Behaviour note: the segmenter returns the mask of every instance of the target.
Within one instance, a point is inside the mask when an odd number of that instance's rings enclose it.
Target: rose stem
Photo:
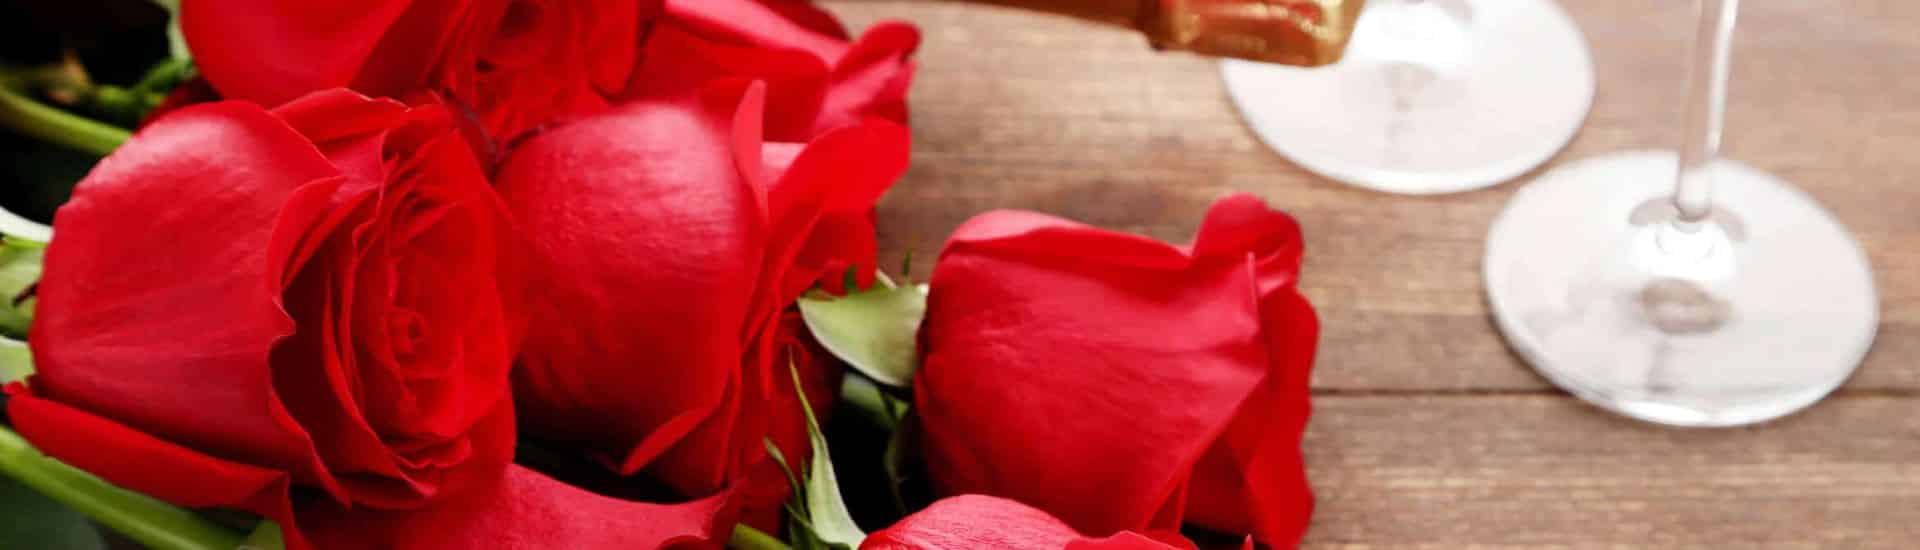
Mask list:
[[[51,498],[62,503],[129,538],[150,548],[162,550],[234,550],[244,541],[241,535],[219,526],[189,511],[110,484],[94,476],[44,455],[10,429],[0,427],[0,471]]]
[[[742,524],[736,524],[732,530],[728,547],[737,550],[790,550],[790,547],[773,536]]]
[[[105,156],[131,136],[127,130],[66,112],[31,99],[11,88],[11,80],[0,74],[0,125],[29,136],[99,156]]]

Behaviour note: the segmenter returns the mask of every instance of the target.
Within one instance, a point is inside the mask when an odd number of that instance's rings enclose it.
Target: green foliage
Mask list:
[[[0,384],[21,381],[33,373],[33,365],[31,351],[25,343],[11,338],[0,337]]]
[[[782,452],[769,440],[766,445],[771,456],[788,474],[790,483],[794,485],[794,494],[789,506],[792,521],[790,525],[790,541],[796,550],[850,550],[858,548],[867,535],[855,523],[841,493],[826,440],[818,421],[801,385],[797,368],[792,368],[792,378],[801,401],[807,424],[812,456],[804,472],[797,475]]]
[[[808,329],[823,347],[867,377],[892,387],[907,387],[918,365],[917,332],[925,313],[927,292],[925,285],[895,284],[883,274],[878,274],[875,287],[836,297],[820,292],[814,292],[799,299],[798,304]]]
[[[157,5],[166,10],[169,16],[169,22],[167,30],[171,59],[180,60],[190,59],[190,53],[180,27],[180,0],[151,0]]]
[[[0,335],[17,339],[25,338],[31,323],[35,299],[28,292],[38,281],[41,275],[45,244],[12,236],[0,238]]]

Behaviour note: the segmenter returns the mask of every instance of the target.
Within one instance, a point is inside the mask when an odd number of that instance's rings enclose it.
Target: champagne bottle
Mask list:
[[[1057,14],[1133,29],[1144,33],[1155,49],[1182,50],[1202,54],[1302,66],[1317,66],[1333,63],[1341,57],[1364,0],[969,0],[978,3],[1001,5]]]

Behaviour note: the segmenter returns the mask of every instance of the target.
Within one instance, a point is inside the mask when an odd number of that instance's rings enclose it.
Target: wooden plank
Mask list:
[[[1186,240],[1210,200],[1229,191],[1253,192],[1296,214],[1308,231],[1309,259],[1303,287],[1322,312],[1326,329],[1315,387],[1328,390],[1452,391],[1545,390],[1549,386],[1510,355],[1485,315],[1478,265],[1489,222],[1520,184],[1443,197],[1401,197],[1368,192],[1309,175],[1258,144],[1227,102],[1212,62],[1189,55],[1154,55],[1136,35],[1067,19],[958,3],[895,0],[828,2],[857,29],[885,17],[919,22],[926,38],[913,99],[915,159],[907,177],[883,202],[879,212],[883,255],[892,258],[917,249],[916,269],[925,273],[947,232],[974,213],[994,208],[1027,208],[1171,240]],[[1904,0],[1863,0],[1852,2],[1749,2],[1744,11],[1726,141],[1728,153],[1797,183],[1846,221],[1869,252],[1880,284],[1883,324],[1876,350],[1843,392],[1920,392],[1920,153],[1920,33],[1920,4]],[[1591,41],[1600,87],[1588,125],[1556,163],[1623,149],[1663,147],[1677,139],[1678,99],[1691,16],[1686,4],[1663,0],[1582,0],[1565,2]]]
[[[1307,548],[1611,547],[1616,548],[1911,548],[1920,542],[1920,416],[1920,399],[1866,396],[1833,398],[1798,416],[1761,427],[1730,430],[1675,430],[1652,427],[1604,413],[1569,398],[1552,395],[1480,395],[1463,397],[1320,397],[1305,444],[1310,478],[1320,498]]]

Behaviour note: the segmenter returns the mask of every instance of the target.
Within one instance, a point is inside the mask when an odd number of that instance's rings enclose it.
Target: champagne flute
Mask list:
[[[1301,167],[1339,181],[1386,192],[1424,194],[1464,191],[1494,185],[1522,174],[1552,157],[1577,133],[1591,105],[1595,88],[1593,67],[1583,36],[1568,16],[1550,0],[1374,0],[1361,15],[1343,60],[1331,67],[1307,70],[1240,60],[1223,61],[1222,70],[1227,90],[1252,129],[1266,144]]]
[[[1624,152],[1605,155],[1557,168],[1519,191],[1493,224],[1483,267],[1491,310],[1511,346],[1549,380],[1596,405],[1639,419],[1676,426],[1733,426],[1770,420],[1811,405],[1843,383],[1869,350],[1878,324],[1878,303],[1867,256],[1832,215],[1790,184],[1747,165],[1718,157],[1737,0],[1701,0],[1700,25],[1693,54],[1683,141],[1678,152]]]

